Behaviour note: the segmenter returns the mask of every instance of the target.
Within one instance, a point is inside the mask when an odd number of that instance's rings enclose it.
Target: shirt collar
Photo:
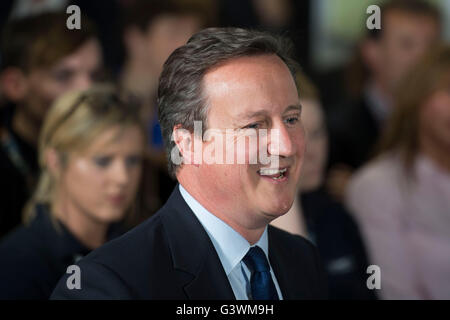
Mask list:
[[[220,259],[227,277],[231,272],[241,261],[251,247],[248,241],[227,224],[206,209],[179,184],[180,193],[200,222],[205,229],[211,240]],[[266,227],[261,237],[255,245],[260,247],[264,252],[268,259],[268,242],[267,227]]]

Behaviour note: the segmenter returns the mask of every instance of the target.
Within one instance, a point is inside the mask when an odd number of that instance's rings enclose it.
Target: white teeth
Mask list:
[[[269,175],[282,174],[286,172],[287,170],[287,168],[281,169],[283,170],[278,169],[262,168],[257,172],[261,175]]]

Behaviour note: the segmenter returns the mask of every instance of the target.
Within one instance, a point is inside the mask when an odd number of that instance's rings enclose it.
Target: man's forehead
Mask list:
[[[206,73],[203,79],[203,88],[209,93],[211,89],[227,94],[229,90],[236,89],[245,90],[246,87],[263,84],[263,80],[272,80],[278,75],[286,76],[284,77],[295,85],[294,79],[285,63],[277,56],[273,54],[269,55],[246,56],[232,59],[213,68]]]
[[[218,78],[222,79],[226,77],[237,77],[241,74],[247,74],[251,70],[253,74],[264,72],[271,70],[287,70],[289,73],[289,70],[283,61],[276,54],[264,54],[260,55],[237,57],[218,64],[210,69],[205,75],[204,79],[211,81]]]
[[[220,105],[220,110],[215,110],[221,113],[244,118],[250,118],[264,113],[269,113],[276,108],[278,112],[283,112],[285,108],[295,106],[299,109],[299,102],[297,89],[293,78],[288,68],[281,59],[274,55],[261,55],[255,56],[238,58],[231,61],[216,68],[205,75],[203,83],[203,88],[205,96],[209,101],[211,107],[214,105]]]

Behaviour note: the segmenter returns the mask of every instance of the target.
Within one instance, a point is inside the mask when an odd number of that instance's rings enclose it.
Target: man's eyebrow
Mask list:
[[[240,119],[251,119],[259,116],[263,116],[267,115],[267,111],[265,110],[261,110],[253,112],[251,111],[238,114],[237,118]]]
[[[265,116],[268,114],[267,110],[260,110],[258,111],[251,111],[245,112],[238,114],[237,118],[243,120],[251,119],[260,116]],[[301,111],[302,107],[300,103],[296,105],[291,105],[287,107],[283,113],[285,113],[293,110],[296,111]]]
[[[301,112],[302,108],[302,105],[299,103],[295,105],[291,105],[286,108],[284,112],[285,113],[286,113],[290,111],[297,111]]]

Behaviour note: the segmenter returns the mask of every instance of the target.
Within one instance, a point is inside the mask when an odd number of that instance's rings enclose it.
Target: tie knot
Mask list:
[[[269,272],[270,268],[265,254],[263,250],[260,247],[256,246],[251,248],[250,249],[247,253],[243,259],[244,262],[251,272]]]

